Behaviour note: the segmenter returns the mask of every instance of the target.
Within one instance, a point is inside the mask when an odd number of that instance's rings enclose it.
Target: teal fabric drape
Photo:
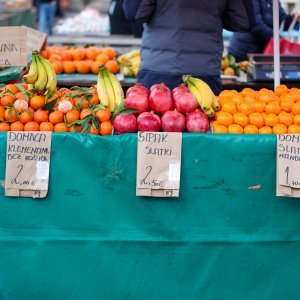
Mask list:
[[[182,151],[181,195],[179,199],[137,198],[135,194],[137,135],[105,137],[76,134],[54,134],[52,140],[52,151],[49,192],[47,199],[41,200],[8,198],[3,196],[3,186],[0,193],[0,300],[7,300],[99,300],[131,299],[138,300],[260,299],[299,299],[300,235],[300,199],[275,198],[276,152],[276,136],[247,136],[184,134]],[[4,181],[5,169],[6,133],[0,133],[0,179]],[[262,186],[257,190],[252,190],[252,186]]]

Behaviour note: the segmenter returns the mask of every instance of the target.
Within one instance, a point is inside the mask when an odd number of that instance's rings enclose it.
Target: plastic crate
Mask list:
[[[8,82],[12,80],[17,80],[21,78],[22,74],[22,73],[25,69],[25,67],[11,67],[0,70],[0,83],[4,83]]]

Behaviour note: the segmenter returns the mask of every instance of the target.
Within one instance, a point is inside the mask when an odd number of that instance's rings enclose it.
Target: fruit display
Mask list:
[[[187,76],[183,76],[183,80],[188,86],[190,90],[195,97],[198,103],[203,111],[208,117],[212,118],[219,109],[220,108],[217,99],[208,84],[206,84],[203,80],[196,78],[193,77],[189,75],[185,75]]]
[[[24,84],[7,85],[0,89],[0,131],[38,131],[71,132],[79,132],[106,135],[110,135],[113,131],[112,120],[122,113],[136,112],[129,109],[124,109],[124,96],[122,88],[117,78],[102,65],[99,70],[97,87],[85,88],[75,87],[71,89],[61,89],[57,90],[57,83],[55,71],[50,62],[36,52],[32,52],[32,62],[28,74],[24,75]],[[101,104],[98,96],[101,95]]]
[[[96,87],[86,88],[75,87],[71,89],[63,88],[45,96],[44,93],[34,89],[29,91],[27,84],[9,84],[0,90],[0,131],[43,131],[66,132],[79,132],[106,135],[111,135],[112,131],[111,113],[110,109],[101,105],[98,97]]]
[[[82,74],[87,74],[89,73],[98,74],[99,67],[103,64],[110,72],[115,74],[119,71],[119,67],[118,63],[116,59],[116,50],[111,47],[104,47],[98,48],[93,46],[86,48],[75,48],[63,47],[51,46],[41,51],[41,55],[50,62],[53,66],[55,70],[56,74],[66,73],[67,74],[79,73]]]
[[[294,88],[289,89],[284,85],[279,85],[274,91],[263,88],[257,92],[249,88],[245,88],[241,93],[233,90],[228,90],[222,91],[218,98],[220,105],[220,111],[216,113],[214,122],[212,122],[213,132],[216,133],[247,134],[300,134],[300,89]]]
[[[187,75],[183,75],[183,83],[172,90],[163,83],[154,84],[149,89],[138,83],[128,88],[125,96],[121,85],[116,76],[102,63],[98,68],[98,79],[95,86],[88,88],[74,87],[70,89],[62,88],[57,90],[57,82],[55,72],[51,62],[33,51],[31,65],[28,72],[24,77],[25,84],[6,85],[0,91],[0,131],[19,130],[32,131],[79,132],[105,135],[131,133],[139,131],[190,132],[204,133],[208,132],[238,134],[300,134],[300,89],[294,88],[289,89],[284,85],[280,85],[273,91],[264,88],[258,91],[246,87],[241,93],[234,90],[225,90],[217,97],[206,83],[200,79]]]
[[[142,131],[150,131],[157,132],[161,131],[168,132],[195,132],[204,133],[210,131],[210,117],[214,116],[213,104],[218,107],[217,101],[210,88],[205,86],[205,90],[199,91],[202,81],[190,76],[184,76],[184,80],[192,89],[192,90],[184,83],[171,91],[164,83],[156,84],[152,86],[149,90],[140,84],[136,84],[128,89],[126,93],[125,108],[135,109],[135,114],[126,117],[121,115],[114,120],[114,126],[116,133],[120,133]]]
[[[110,109],[111,112],[114,112],[116,107],[120,107],[121,106],[124,99],[124,94],[123,89],[120,83],[116,77],[111,73],[110,73],[104,65],[102,65],[99,69],[97,85],[97,91],[99,99],[101,99],[101,104]]]
[[[137,76],[141,61],[140,52],[141,51],[135,50],[132,51],[123,55],[120,55],[117,60],[119,63],[120,67],[120,71],[127,77],[135,77]]]
[[[230,55],[224,55],[221,62],[221,73],[224,75],[235,76],[239,76],[241,71],[247,72],[247,69],[250,63],[249,61],[236,62],[236,58],[234,56]]]
[[[52,93],[56,92],[57,85],[57,81],[56,74],[54,68],[49,61],[44,58],[37,53],[39,52],[32,52],[32,62],[28,73],[23,77],[24,81],[28,84],[28,90],[35,90],[40,92],[45,90],[45,94]]]

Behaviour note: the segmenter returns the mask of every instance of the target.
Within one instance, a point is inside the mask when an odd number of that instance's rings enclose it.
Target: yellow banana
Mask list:
[[[46,71],[48,80],[47,83],[46,88],[47,92],[51,92],[52,93],[56,92],[57,86],[57,78],[56,73],[51,63],[47,60],[40,56],[39,58],[44,67]]]
[[[102,74],[105,69],[103,65],[102,67],[100,67],[98,75],[97,88],[97,94],[100,100],[101,104],[105,106],[105,107],[109,107],[109,99],[108,95],[104,81],[103,76]]]
[[[136,77],[138,73],[139,70],[139,66],[135,67],[133,67],[133,75]]]
[[[184,82],[188,85],[188,86],[191,92],[195,97],[201,108],[203,109],[202,106],[202,96],[201,91],[196,88],[188,79],[187,81]]]
[[[128,54],[128,58],[130,58],[139,57],[140,55],[140,54],[139,50],[134,50],[129,53]]]
[[[136,66],[140,65],[141,60],[140,57],[135,57],[131,59],[131,64],[132,66]]]
[[[213,96],[212,108],[213,108],[215,112],[219,111],[220,109],[220,105],[217,97],[215,96]]]
[[[208,84],[207,84],[203,81],[200,79],[192,77],[189,78],[189,79],[198,90],[200,90],[203,96],[202,101],[202,105],[203,105],[202,109],[204,110],[208,110],[212,105],[213,101],[213,97],[214,95],[211,89]]]
[[[39,58],[39,56],[36,56],[37,67],[38,73],[38,78],[36,82],[34,84],[34,88],[39,91],[40,91],[44,90],[47,84],[47,80],[48,80],[46,71],[42,63]]]
[[[109,74],[109,73],[111,73],[106,70],[104,70],[102,74],[104,83],[105,85],[109,100],[109,110],[113,112],[115,108],[116,102],[114,89],[113,84],[110,79]]]
[[[134,71],[133,70],[130,66],[126,65],[125,65],[121,67],[121,71],[123,72],[124,76],[129,77],[129,76],[133,76],[134,75]]]
[[[27,85],[28,87],[28,91],[30,91],[34,89],[34,85],[33,84],[29,84]]]
[[[204,112],[208,117],[212,118],[215,114],[215,113],[212,107],[208,108],[210,109],[204,111]]]
[[[123,89],[119,81],[116,76],[107,70],[106,69],[106,73],[109,78],[110,81],[114,92],[115,98],[115,103],[116,105],[120,105],[122,102],[124,98],[124,94]]]
[[[28,74],[24,75],[23,77],[24,81],[28,84],[34,84],[38,78],[38,73],[36,59],[36,55],[34,54],[32,54],[32,60],[30,68]]]
[[[122,55],[118,57],[117,60],[120,64],[121,63],[124,62],[125,58],[125,55]]]

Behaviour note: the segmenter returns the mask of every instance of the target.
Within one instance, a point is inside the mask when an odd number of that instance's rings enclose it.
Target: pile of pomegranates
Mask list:
[[[143,131],[160,132],[158,131],[171,132],[199,132],[204,133],[209,131],[210,127],[209,119],[201,109],[196,99],[187,86],[183,84],[171,91],[164,83],[153,85],[149,90],[140,84],[136,84],[127,90],[125,102],[125,108],[131,108],[137,111],[135,114],[127,115],[118,115],[113,122],[114,132],[117,134],[130,133],[138,131]]]

